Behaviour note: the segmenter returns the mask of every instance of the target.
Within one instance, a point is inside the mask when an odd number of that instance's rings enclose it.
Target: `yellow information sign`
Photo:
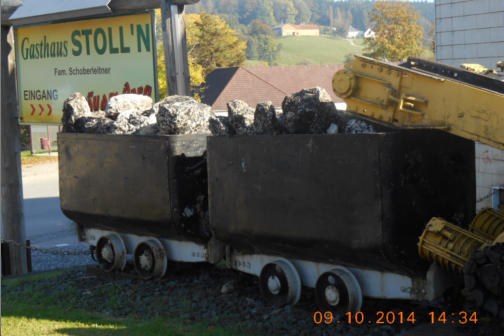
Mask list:
[[[16,32],[16,54],[18,74],[18,89],[22,123],[61,123],[63,103],[66,98],[75,92],[79,92],[85,96],[92,110],[104,110],[112,96],[124,93],[134,93],[148,95],[155,99],[155,65],[154,61],[155,51],[151,13],[138,14],[68,22],[39,26],[17,27]]]

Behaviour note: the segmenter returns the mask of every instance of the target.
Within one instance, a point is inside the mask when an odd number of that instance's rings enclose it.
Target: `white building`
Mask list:
[[[370,38],[374,39],[375,37],[375,32],[370,28],[368,28],[364,33],[364,38]]]
[[[497,61],[504,59],[504,0],[436,0],[435,6],[436,22],[436,57],[438,61],[457,66],[463,63],[478,63],[490,68],[494,68]]]
[[[436,23],[436,57],[437,61],[455,66],[465,63],[478,63],[490,68],[494,69],[497,61],[504,60],[504,0],[435,0]],[[487,197],[491,192],[493,186],[504,186],[504,151],[477,143],[476,148],[477,191],[476,196],[478,209],[492,205],[491,198]]]
[[[347,38],[355,38],[359,37],[362,33],[363,32],[358,30],[352,26],[350,26],[347,33]]]

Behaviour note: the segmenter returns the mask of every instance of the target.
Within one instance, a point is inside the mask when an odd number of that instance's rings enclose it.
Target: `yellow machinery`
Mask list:
[[[419,254],[423,259],[434,261],[448,269],[461,272],[475,249],[491,244],[491,241],[469,231],[463,229],[440,218],[434,217],[428,223],[419,240],[418,246]]]
[[[475,218],[471,224],[471,231],[463,229],[458,226],[448,222],[441,218],[434,217],[428,223],[424,231],[419,239],[418,247],[419,255],[424,259],[434,261],[448,269],[462,272],[464,267],[474,251],[480,249],[500,243],[504,242],[504,214],[490,209],[483,209]]]
[[[422,128],[439,129],[474,141],[478,141],[504,150],[504,83],[497,72],[470,63],[462,69],[420,59],[411,58],[400,66],[366,57],[356,56],[354,60],[333,76],[333,91],[347,103],[347,110],[373,122],[405,128]],[[474,219],[467,230],[436,217],[431,219],[420,237],[418,245],[419,255],[423,258],[437,263],[449,270],[461,272],[464,276],[465,292],[469,300],[479,306],[504,320],[504,212],[491,209],[483,209]],[[499,67],[504,70],[504,65],[500,61]]]
[[[504,213],[490,208],[481,210],[478,214],[473,220],[469,227],[470,231],[488,240],[493,241],[497,239],[504,231]],[[500,240],[497,242],[501,242]]]
[[[491,74],[494,75],[498,75],[498,72],[492,69],[489,69],[479,64],[474,64],[470,63],[472,64],[462,64],[461,66],[463,69],[471,71],[475,73],[483,75],[487,75]]]
[[[406,64],[400,66],[366,57],[357,56],[333,77],[333,91],[344,100],[348,111],[357,113],[373,121],[405,128],[433,128],[445,130],[453,134],[499,148],[504,150],[504,94],[498,92],[502,82],[492,78],[474,74],[468,71],[438,64],[417,59],[412,59]],[[430,63],[439,68],[440,75],[426,67]],[[462,76],[474,80],[467,82],[459,80]],[[444,77],[449,74],[453,79]],[[478,79],[485,83],[483,87]]]

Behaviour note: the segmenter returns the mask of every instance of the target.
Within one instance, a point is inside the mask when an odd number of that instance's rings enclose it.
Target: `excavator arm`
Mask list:
[[[444,130],[450,133],[499,148],[504,150],[504,83],[497,79],[438,63],[411,58],[404,64],[396,65],[357,55],[354,60],[333,76],[333,91],[344,100],[348,111],[356,113],[375,122],[406,128],[431,128]]]

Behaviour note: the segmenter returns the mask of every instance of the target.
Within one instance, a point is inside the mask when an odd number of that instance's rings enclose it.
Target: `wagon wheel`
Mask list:
[[[301,279],[294,265],[289,261],[285,259],[280,259],[265,265],[262,269],[259,278],[259,284],[261,293],[266,301],[273,304],[280,305],[290,304],[293,305],[298,302],[301,294]]]
[[[350,311],[355,312],[360,310],[362,303],[362,293],[360,285],[354,275],[346,268],[337,266],[333,268],[329,271],[322,274],[317,281],[315,288],[316,299],[319,306],[324,309],[339,312],[346,312]]]

